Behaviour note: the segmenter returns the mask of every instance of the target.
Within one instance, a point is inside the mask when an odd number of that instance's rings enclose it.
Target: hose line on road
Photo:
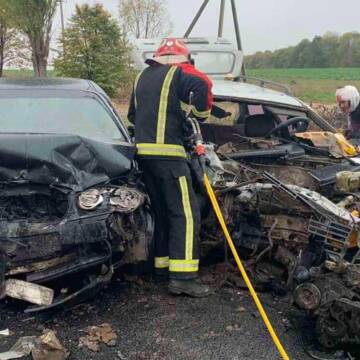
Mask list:
[[[215,213],[223,231],[228,244],[231,250],[237,264],[239,270],[248,288],[253,299],[262,318],[273,341],[276,347],[284,360],[288,360],[290,359],[286,352],[269,320],[269,319],[254,288],[240,259],[226,224],[219,205],[216,196],[208,178],[205,172],[204,174],[204,183]]]

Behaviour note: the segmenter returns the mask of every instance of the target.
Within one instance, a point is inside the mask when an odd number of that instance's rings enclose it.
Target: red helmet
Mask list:
[[[155,54],[155,57],[157,57],[169,55],[182,55],[186,57],[187,59],[190,54],[189,50],[183,41],[180,40],[175,38],[167,38],[162,41],[162,42],[157,50]]]
[[[190,53],[189,49],[187,47],[184,42],[178,39],[174,38],[168,38],[164,39],[155,53],[153,58],[148,60],[149,62],[154,61],[163,64],[175,64],[187,62],[189,61]]]

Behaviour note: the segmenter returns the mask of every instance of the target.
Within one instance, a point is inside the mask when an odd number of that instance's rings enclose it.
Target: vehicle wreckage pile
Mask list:
[[[325,348],[335,348],[346,344],[360,345],[360,249],[359,186],[360,174],[344,171],[336,174],[335,184],[323,188],[304,166],[271,166],[260,164],[248,164],[233,160],[236,151],[233,144],[226,144],[217,151],[222,161],[213,161],[216,157],[213,152],[209,172],[220,199],[235,242],[242,257],[246,259],[248,268],[255,282],[259,285],[271,284],[273,289],[282,293],[291,293],[295,304],[312,316],[316,317],[316,330],[319,341]],[[213,233],[220,230],[214,228],[214,219],[208,219],[203,226],[204,233]],[[222,239],[220,233],[214,238]]]
[[[271,284],[280,292],[293,294],[294,303],[309,314],[317,318],[317,332],[320,343],[328,349],[347,344],[360,344],[360,195],[360,176],[358,172],[341,171],[336,173],[343,148],[330,141],[329,149],[333,154],[333,158],[307,157],[287,158],[285,162],[270,165],[253,156],[245,162],[238,148],[270,146],[277,139],[254,139],[244,143],[226,143],[214,150],[214,146],[208,145],[208,174],[217,192],[234,240],[241,256],[245,259],[256,284]],[[77,137],[55,136],[47,142],[55,155],[50,163],[45,161],[38,152],[28,149],[27,161],[32,160],[33,167],[22,174],[18,168],[25,168],[14,152],[9,155],[9,163],[3,164],[0,206],[0,298],[7,296],[28,301],[34,304],[25,311],[32,312],[78,301],[96,291],[110,281],[115,269],[127,264],[147,261],[150,257],[153,226],[150,206],[129,156],[102,158],[90,152],[99,144]],[[202,234],[213,234],[218,243],[212,247],[221,246],[222,236],[210,211],[203,222]],[[60,160],[66,156],[76,160],[63,167]],[[54,286],[56,281],[66,278],[72,281],[62,281],[63,287]],[[32,142],[36,144],[41,138],[31,135]],[[23,186],[25,177],[32,184]],[[13,138],[13,144],[22,139]]]

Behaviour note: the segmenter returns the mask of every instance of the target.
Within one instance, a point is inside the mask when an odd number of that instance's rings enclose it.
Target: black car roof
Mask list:
[[[53,90],[65,90],[92,91],[102,93],[101,89],[89,80],[70,78],[62,78],[53,77],[49,78],[0,78],[0,90],[6,90],[39,89],[39,88]]]

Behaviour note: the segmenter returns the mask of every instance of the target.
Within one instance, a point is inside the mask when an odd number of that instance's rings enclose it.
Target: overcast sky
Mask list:
[[[344,0],[340,1],[330,0],[236,0],[242,40],[245,53],[250,54],[256,51],[271,50],[296,44],[303,38],[312,38],[316,35],[322,35],[327,31],[332,31],[340,33],[351,31],[360,31],[360,0]],[[166,0],[173,25],[173,35],[182,36],[201,4],[204,0]],[[218,15],[221,0],[210,0],[208,5],[193,32],[193,36],[217,36]],[[63,0],[65,17],[70,17],[75,8],[75,4],[84,3],[101,3],[118,19],[118,0]],[[224,36],[232,38],[234,34],[232,19],[230,9],[230,0],[226,0],[227,11],[224,29]],[[58,13],[54,25],[57,34],[60,28],[60,17]]]

